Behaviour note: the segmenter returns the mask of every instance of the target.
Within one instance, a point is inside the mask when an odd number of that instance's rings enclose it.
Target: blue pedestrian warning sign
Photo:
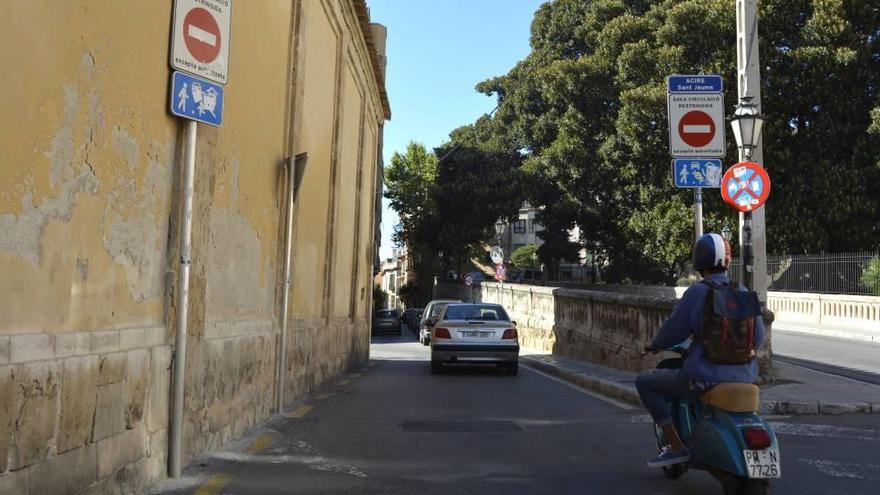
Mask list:
[[[681,188],[719,188],[721,184],[722,174],[722,167],[721,160],[717,159],[693,158],[686,159],[672,159],[672,165],[673,179],[676,187]]]
[[[171,113],[178,116],[215,126],[220,126],[222,122],[223,100],[223,89],[221,85],[180,72],[175,71],[172,76],[171,95]]]

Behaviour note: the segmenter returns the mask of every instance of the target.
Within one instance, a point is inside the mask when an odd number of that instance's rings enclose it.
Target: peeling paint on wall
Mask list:
[[[140,154],[140,148],[136,140],[120,127],[116,126],[113,131],[114,148],[124,158],[128,168],[129,176],[124,182],[125,186],[112,192],[111,209],[108,213],[107,227],[103,241],[105,248],[115,262],[120,264],[125,271],[129,294],[134,301],[143,302],[149,299],[161,297],[163,286],[163,272],[157,268],[161,266],[164,258],[164,243],[168,225],[152,213],[156,204],[164,204],[169,201],[171,182],[171,167],[166,166],[173,158],[169,143],[152,143],[149,150],[145,184],[138,185],[135,176]],[[134,210],[133,214],[124,214],[124,205],[131,205]]]
[[[45,155],[50,161],[49,176],[52,187],[58,191],[57,196],[46,200],[38,206],[33,204],[33,194],[27,194],[22,199],[22,213],[18,215],[12,214],[0,215],[0,232],[4,232],[4,236],[0,237],[0,250],[13,252],[34,265],[39,265],[42,254],[41,240],[43,229],[50,220],[70,221],[77,194],[84,193],[97,194],[99,183],[94,170],[87,160],[77,166],[74,162],[74,147],[73,126],[77,117],[78,103],[76,88],[69,84],[64,87],[65,100],[64,123],[53,138],[51,148]]]

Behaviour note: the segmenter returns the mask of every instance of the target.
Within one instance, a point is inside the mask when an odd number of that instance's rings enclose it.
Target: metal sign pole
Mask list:
[[[696,239],[699,239],[703,234],[703,205],[702,188],[694,188],[694,212],[695,234]]]
[[[185,368],[189,283],[191,260],[191,245],[195,155],[196,150],[197,122],[189,119],[186,125],[186,143],[184,169],[183,200],[181,211],[180,260],[178,277],[177,322],[174,358],[174,382],[171,429],[171,443],[169,451],[169,475],[173,478],[179,478],[181,474],[182,458],[182,435],[185,383]]]

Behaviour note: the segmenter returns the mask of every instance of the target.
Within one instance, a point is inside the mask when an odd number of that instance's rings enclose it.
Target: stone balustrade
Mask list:
[[[880,297],[872,296],[840,295],[784,292],[768,292],[768,308],[776,314],[778,324],[782,326],[796,326],[834,330],[854,330],[866,332],[880,342]]]
[[[572,358],[586,360],[628,371],[637,371],[653,367],[660,356],[642,356],[641,351],[652,339],[656,331],[671,312],[676,303],[675,295],[664,297],[604,291],[595,291],[511,284],[484,284],[482,288],[482,301],[502,303],[517,323],[521,344],[526,347],[544,350]],[[772,378],[769,365],[771,350],[768,337],[759,352],[762,377],[767,380]],[[764,316],[769,336],[774,314],[768,311]]]

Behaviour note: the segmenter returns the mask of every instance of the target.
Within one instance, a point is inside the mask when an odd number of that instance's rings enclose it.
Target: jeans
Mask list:
[[[642,401],[656,423],[661,427],[672,424],[671,411],[667,398],[673,397],[678,398],[687,398],[698,394],[714,385],[710,383],[693,383],[684,376],[680,369],[657,369],[637,375],[635,383],[636,387]]]

